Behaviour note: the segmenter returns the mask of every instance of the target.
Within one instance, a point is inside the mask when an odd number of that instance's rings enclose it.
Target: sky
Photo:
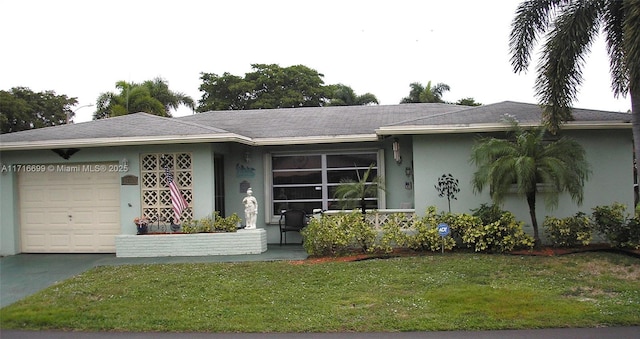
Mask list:
[[[216,1],[116,0],[0,0],[2,42],[3,50],[0,54],[0,91],[20,86],[36,91],[54,90],[57,94],[77,98],[75,123],[91,120],[95,107],[81,107],[95,102],[102,92],[116,92],[115,83],[121,80],[138,83],[160,77],[167,81],[171,90],[191,96],[196,102],[201,99],[201,73],[229,73],[240,76],[251,71],[251,64],[305,65],[323,74],[325,84],[341,83],[352,87],[357,94],[373,93],[383,105],[398,104],[410,91],[410,83],[446,83],[452,88],[442,96],[444,100],[453,102],[469,96],[484,104],[508,101],[538,103],[534,93],[536,59],[532,61],[527,73],[515,74],[509,60],[508,38],[513,17],[519,1],[511,0],[497,1],[490,6],[485,1],[469,0],[376,1],[344,0],[305,1],[253,0]],[[607,52],[603,40],[599,38],[592,47],[583,70],[584,81],[573,107],[625,112],[630,109],[630,97],[615,99],[611,90]],[[180,108],[173,116],[193,114],[190,109]]]

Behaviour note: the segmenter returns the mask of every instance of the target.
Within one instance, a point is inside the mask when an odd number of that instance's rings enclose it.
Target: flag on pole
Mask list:
[[[184,209],[188,208],[188,204],[173,179],[173,176],[168,167],[165,167],[166,179],[168,187],[169,187],[172,205],[173,210],[175,215],[175,219],[174,224],[180,224],[180,217]]]

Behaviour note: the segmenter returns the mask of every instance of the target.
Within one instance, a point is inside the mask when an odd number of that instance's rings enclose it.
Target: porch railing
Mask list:
[[[400,213],[405,215],[407,221],[410,222],[415,219],[415,209],[381,209],[377,210],[368,210],[364,219],[371,224],[374,229],[381,229],[384,224],[388,221],[391,215]],[[314,215],[335,215],[341,213],[352,213],[353,210],[328,210],[326,211],[314,213]]]

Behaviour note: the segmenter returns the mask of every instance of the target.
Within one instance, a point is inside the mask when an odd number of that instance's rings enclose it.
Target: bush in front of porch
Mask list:
[[[479,215],[444,213],[438,213],[434,206],[430,206],[423,217],[396,213],[383,217],[374,217],[375,220],[385,219],[382,223],[376,226],[363,219],[357,210],[350,213],[342,213],[335,215],[326,215],[312,219],[307,227],[301,232],[304,238],[304,249],[312,256],[342,255],[355,252],[372,253],[390,253],[399,249],[408,249],[416,251],[439,251],[443,248],[449,250],[463,246],[472,248],[477,252],[506,252],[516,249],[529,248],[533,247],[533,238],[524,233],[521,222],[517,222],[510,212],[500,210],[487,212],[487,207],[476,210]],[[440,237],[437,228],[442,222],[448,224],[452,231],[452,236]]]

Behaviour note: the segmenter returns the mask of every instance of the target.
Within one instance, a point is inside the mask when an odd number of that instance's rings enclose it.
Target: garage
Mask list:
[[[80,163],[76,164],[56,164],[32,168],[40,171],[18,172],[18,198],[20,213],[21,237],[21,252],[26,253],[115,253],[115,236],[120,234],[120,201],[119,172],[109,170],[118,167],[117,163]]]

